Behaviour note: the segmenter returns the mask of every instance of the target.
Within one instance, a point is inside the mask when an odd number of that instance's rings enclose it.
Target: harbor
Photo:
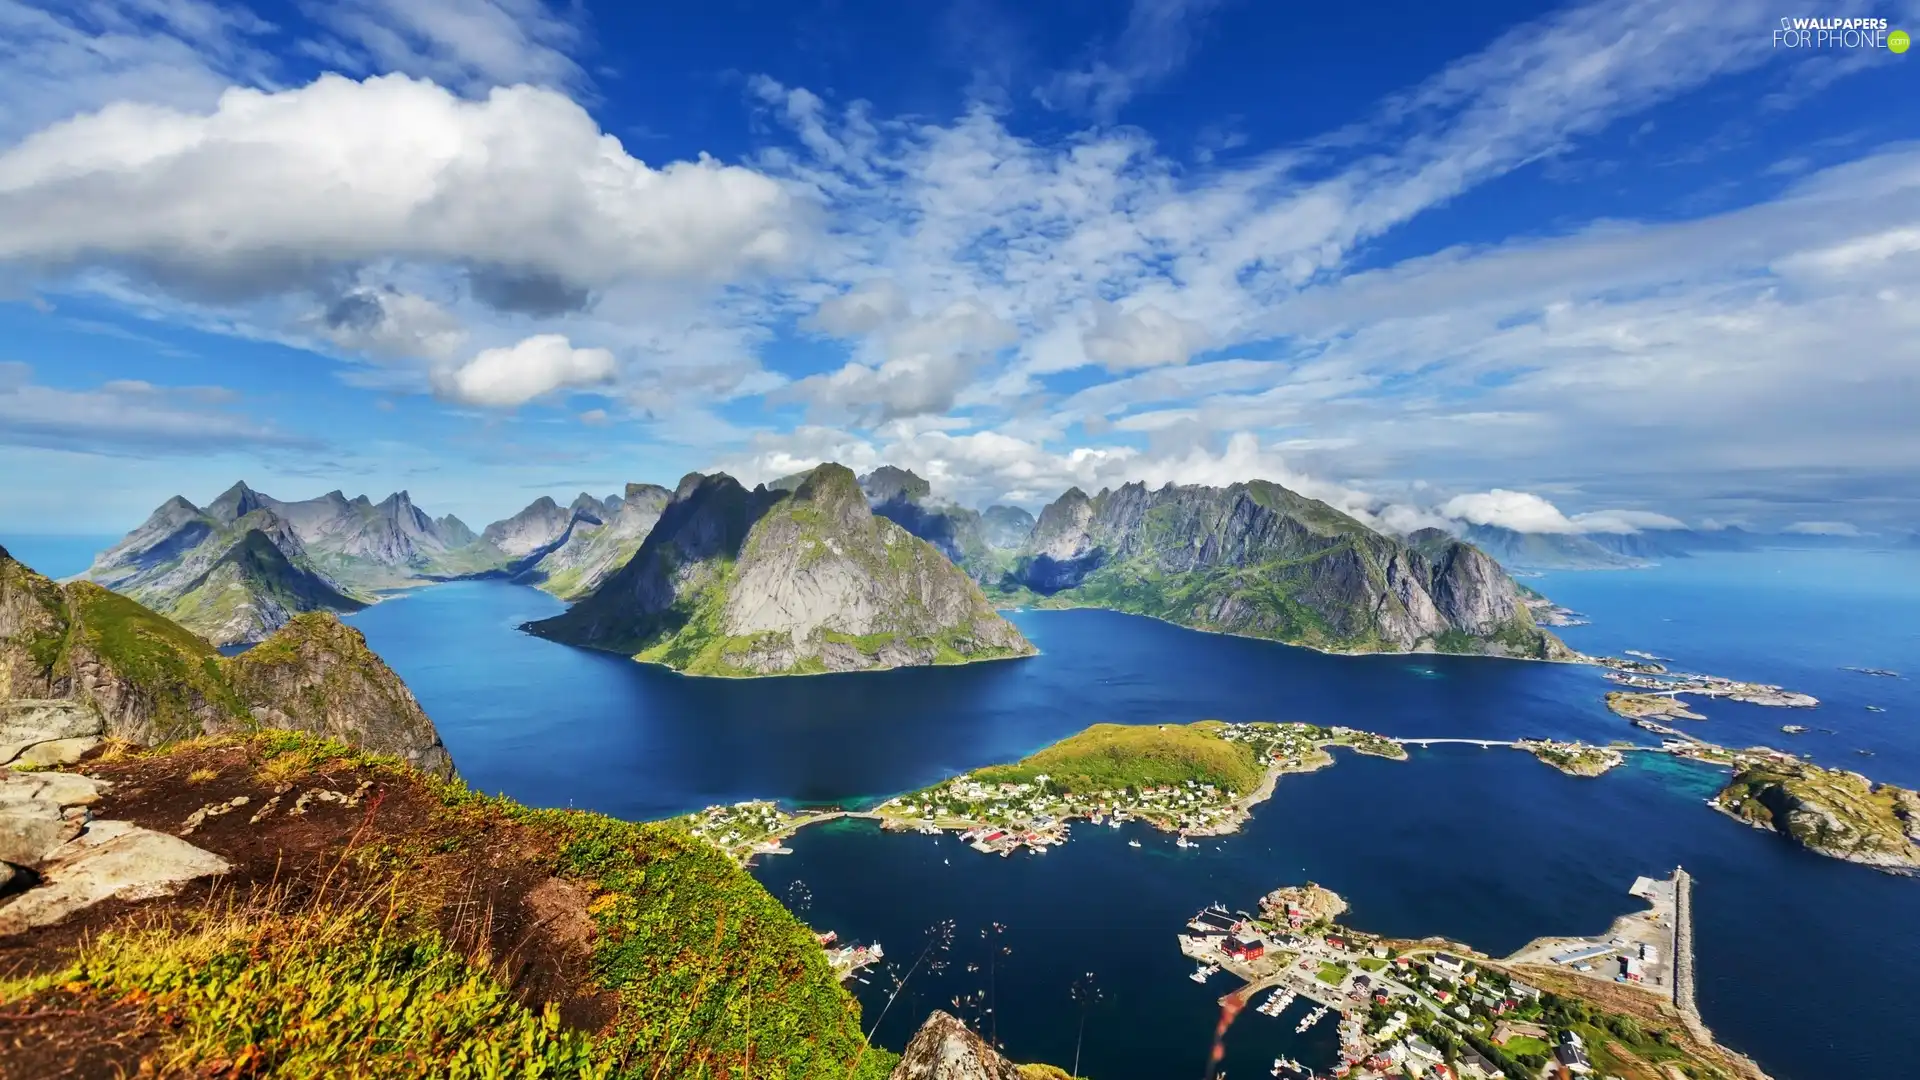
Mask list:
[[[1638,877],[1627,891],[1647,904],[1646,910],[1621,916],[1603,937],[1540,937],[1502,960],[1438,939],[1405,942],[1364,933],[1333,921],[1347,906],[1337,895],[1313,885],[1278,889],[1262,898],[1258,916],[1215,903],[1195,914],[1178,935],[1180,951],[1197,965],[1188,978],[1204,985],[1223,972],[1241,984],[1218,998],[1226,1016],[1244,1011],[1283,1023],[1302,1002],[1307,1006],[1288,1026],[1297,1037],[1330,1020],[1337,1025],[1340,1051],[1324,1073],[1284,1055],[1274,1058],[1271,1075],[1299,1080],[1401,1076],[1483,1077],[1543,1075],[1549,1063],[1572,1075],[1587,1075],[1596,1056],[1622,1053],[1575,1030],[1564,1003],[1570,988],[1556,972],[1571,973],[1594,984],[1607,983],[1648,993],[1653,1013],[1682,1021],[1692,1039],[1711,1047],[1711,1037],[1693,1009],[1689,877],[1678,868],[1667,878]]]

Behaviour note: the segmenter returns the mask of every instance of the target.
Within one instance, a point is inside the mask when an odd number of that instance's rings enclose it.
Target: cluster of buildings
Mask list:
[[[1136,817],[1166,830],[1187,833],[1226,831],[1243,816],[1235,805],[1233,792],[1213,784],[1194,780],[1132,789],[1113,789],[1090,792],[1062,792],[1051,789],[1049,774],[1038,774],[1031,781],[987,783],[967,774],[924,791],[886,801],[876,812],[884,818],[934,829],[964,821],[970,826],[961,838],[978,850],[1006,855],[1023,846],[1040,852],[1067,839],[1067,823],[1078,818],[1105,825]]]
[[[765,800],[749,800],[727,805],[715,805],[675,820],[694,837],[710,842],[741,862],[755,853],[785,853],[777,839],[790,829],[796,817],[780,810],[776,803]]]

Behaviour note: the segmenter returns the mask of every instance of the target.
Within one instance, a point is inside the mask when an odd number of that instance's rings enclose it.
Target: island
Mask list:
[[[1561,742],[1549,740],[1520,740],[1520,747],[1529,751],[1538,759],[1570,775],[1585,777],[1598,776],[1624,763],[1625,757],[1620,748],[1595,746],[1577,742]]]
[[[1690,878],[1677,868],[1668,879],[1638,878],[1629,891],[1649,903],[1646,911],[1617,920],[1606,939],[1542,938],[1503,960],[1440,938],[1409,940],[1384,937],[1336,922],[1348,906],[1338,894],[1314,884],[1278,888],[1260,900],[1258,916],[1214,906],[1195,915],[1177,935],[1180,950],[1199,965],[1190,978],[1201,983],[1223,970],[1243,983],[1220,999],[1225,1024],[1264,1024],[1286,1017],[1297,1034],[1329,1021],[1337,1026],[1340,1050],[1332,1074],[1495,1076],[1592,1075],[1634,1080],[1765,1080],[1754,1062],[1716,1042],[1693,1009]],[[1272,1075],[1298,1079],[1322,1074],[1289,1058],[1276,1059]]]
[[[1823,767],[1781,754],[1755,755],[1738,758],[1734,777],[1711,803],[1714,807],[1754,827],[1773,831],[1816,853],[1908,876],[1920,870],[1920,793],[1888,784],[1876,784],[1860,773]]]
[[[1667,718],[1703,720],[1707,717],[1690,710],[1686,703],[1673,696],[1622,691],[1609,691],[1605,699],[1607,707],[1616,714],[1631,720],[1650,718]]]
[[[1023,849],[1039,854],[1068,841],[1074,821],[1114,827],[1133,820],[1174,836],[1176,847],[1194,847],[1194,838],[1235,834],[1285,775],[1314,771],[1335,764],[1331,748],[1405,761],[1411,747],[1452,744],[1521,750],[1573,777],[1597,777],[1625,763],[1627,754],[1660,754],[1731,771],[1733,776],[1711,804],[1748,824],[1775,831],[1817,853],[1906,874],[1920,869],[1920,794],[1890,785],[1876,785],[1859,774],[1823,768],[1771,747],[1731,748],[1672,732],[1658,746],[1617,742],[1607,745],[1545,739],[1395,738],[1342,726],[1205,720],[1188,724],[1097,724],[1011,764],[984,767],[858,811],[834,807],[785,808],[762,799],[715,807],[664,822],[744,863],[756,856],[787,853],[783,841],[801,829],[841,818],[866,819],[888,830],[936,835],[953,832],[977,851],[1008,857]]]

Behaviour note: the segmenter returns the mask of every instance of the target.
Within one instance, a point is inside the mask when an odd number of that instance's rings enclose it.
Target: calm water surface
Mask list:
[[[1195,907],[1216,899],[1244,907],[1273,885],[1310,878],[1348,895],[1355,925],[1399,935],[1445,934],[1502,953],[1541,933],[1594,932],[1635,903],[1623,893],[1633,877],[1685,864],[1695,875],[1702,1010],[1718,1034],[1784,1080],[1911,1076],[1920,1038],[1903,1005],[1920,995],[1920,884],[1805,854],[1702,807],[1719,774],[1688,764],[1646,758],[1597,780],[1567,778],[1515,752],[1438,747],[1402,764],[1343,755],[1335,768],[1286,780],[1241,835],[1186,853],[1156,834],[1079,826],[1073,843],[1044,857],[984,858],[945,837],[887,836],[858,822],[810,831],[755,873],[820,927],[886,943],[891,955],[910,961],[926,927],[951,919],[959,932],[946,972],[915,977],[880,1027],[880,1041],[898,1048],[928,1008],[988,989],[982,927],[1001,922],[1010,954],[991,967],[997,1034],[1016,1057],[1071,1063],[1081,1014],[1068,995],[1072,981],[1090,971],[1105,999],[1087,1013],[1081,1071],[1104,1080],[1199,1075],[1225,980],[1193,985],[1171,937]],[[352,619],[417,692],[471,782],[527,801],[647,819],[750,796],[814,802],[875,800],[984,763],[1011,760],[1093,722],[1182,722],[1203,717],[1343,723],[1402,736],[1639,736],[1600,704],[1606,685],[1590,668],[1438,657],[1334,657],[1102,612],[1019,613],[1013,618],[1043,651],[1039,658],[950,669],[749,681],[694,679],[521,635],[513,627],[561,608],[533,589],[478,581],[442,586],[379,604]],[[1880,679],[1840,671],[1843,665],[1920,668],[1920,557],[1855,553],[1776,553],[1690,559],[1642,572],[1553,575],[1534,584],[1595,620],[1565,636],[1584,650],[1647,649],[1676,659],[1675,667],[1783,683],[1822,698],[1820,709],[1798,712],[1704,702],[1700,734],[1735,745],[1769,741],[1891,781],[1920,785],[1920,699],[1914,678]],[[1291,1023],[1248,1014],[1228,1034],[1229,1071],[1249,1076],[1280,1051],[1323,1062],[1334,1048],[1330,1024],[1295,1040]],[[879,978],[859,989],[873,1018],[885,1003]],[[1777,730],[1789,721],[1824,730],[1795,738]]]

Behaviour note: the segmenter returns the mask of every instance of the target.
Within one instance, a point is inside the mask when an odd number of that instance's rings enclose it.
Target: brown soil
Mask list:
[[[484,811],[453,812],[417,777],[385,769],[328,762],[284,779],[264,765],[254,744],[189,746],[166,754],[84,762],[74,770],[115,782],[92,811],[97,819],[125,820],[178,835],[194,812],[245,795],[248,804],[202,822],[186,839],[232,862],[231,874],[190,884],[174,897],[136,902],[109,901],[56,925],[0,940],[0,977],[51,972],[67,965],[81,941],[109,928],[187,920],[211,907],[264,902],[291,911],[320,900],[398,899],[412,910],[434,912],[440,931],[459,946],[490,959],[502,980],[533,1008],[554,1002],[569,1028],[603,1031],[615,1017],[616,996],[593,989],[590,960],[594,931],[583,886],[554,878],[552,842],[538,832]],[[154,1074],[159,1034],[132,1009],[68,994],[56,1005],[44,999],[0,1008],[0,1077],[108,1076]],[[301,794],[327,790],[359,801],[355,804],[309,798],[303,814],[290,814]],[[278,796],[258,823],[251,819]]]

